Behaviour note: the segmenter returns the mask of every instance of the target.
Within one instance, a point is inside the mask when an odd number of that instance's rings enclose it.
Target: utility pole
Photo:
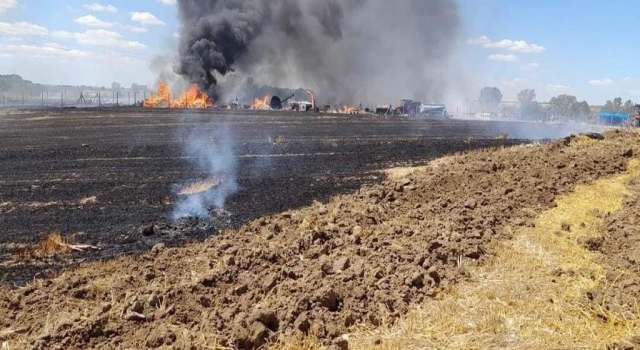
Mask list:
[[[62,92],[61,93],[61,109],[64,105],[64,96]]]
[[[119,106],[119,92],[116,92],[116,108],[120,107]]]
[[[137,105],[137,92],[134,92],[134,104]]]
[[[25,104],[24,91],[22,94],[22,104],[24,107]]]
[[[102,93],[98,92],[98,107],[100,108],[102,107],[101,100],[101,94]]]
[[[128,91],[128,104],[131,105],[131,101],[130,96],[131,98],[130,94],[130,91]]]

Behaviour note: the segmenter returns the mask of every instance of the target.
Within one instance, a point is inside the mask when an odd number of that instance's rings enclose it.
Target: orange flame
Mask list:
[[[255,110],[269,110],[270,108],[270,101],[271,97],[270,95],[266,95],[262,98],[256,98],[251,105],[250,109]]]
[[[171,99],[171,94],[170,90],[165,82],[160,82],[158,88],[157,94],[153,94],[144,100],[143,106],[149,108],[194,108],[202,109],[210,107],[212,103],[207,93],[200,91],[198,84],[192,84],[188,90],[182,93],[178,99],[174,100]]]
[[[336,109],[336,113],[345,114],[355,114],[359,112],[358,109],[358,108],[352,106],[346,105],[341,106],[343,107],[339,107]]]

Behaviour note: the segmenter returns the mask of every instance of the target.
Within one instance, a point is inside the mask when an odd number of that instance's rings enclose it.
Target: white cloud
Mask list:
[[[175,39],[179,39],[180,37],[179,33],[178,32],[174,32],[172,35],[173,38]]]
[[[22,42],[23,40],[23,38],[15,36],[11,36],[11,37],[2,38],[3,40],[4,41],[16,43],[14,42]]]
[[[546,86],[547,90],[548,90],[559,93],[571,91],[571,87],[566,85],[556,84],[547,84]]]
[[[47,34],[48,30],[44,27],[34,24],[26,22],[9,23],[5,22],[0,22],[0,33],[9,36],[42,36]]]
[[[529,83],[529,81],[525,79],[517,78],[515,78],[509,81],[505,81],[502,83],[504,86],[511,87],[516,87],[524,85]]]
[[[109,28],[113,26],[113,23],[108,22],[104,21],[101,20],[92,15],[87,15],[75,19],[74,22],[89,27],[105,28]]]
[[[160,2],[167,5],[175,5],[177,4],[177,0],[157,0]]]
[[[143,27],[133,26],[126,26],[126,27],[130,32],[137,33],[147,33],[148,31],[147,29]]]
[[[17,6],[18,3],[17,0],[0,0],[0,13],[3,13]]]
[[[521,70],[534,70],[539,68],[540,66],[540,64],[536,62],[532,62],[534,63],[528,63],[520,67]]]
[[[152,14],[148,12],[132,12],[131,15],[131,20],[145,25],[165,25],[165,23],[164,22],[160,20]]]
[[[108,12],[113,13],[117,12],[117,8],[114,6],[109,4],[105,5],[100,4],[96,3],[91,3],[93,4],[84,4],[83,7],[84,8],[90,11],[97,12]]]
[[[587,83],[592,86],[610,86],[615,84],[615,81],[611,79],[607,78],[605,79],[599,79],[591,80]]]
[[[120,48],[125,49],[141,49],[146,47],[145,45],[137,41],[131,41],[124,39],[121,34],[112,31],[101,29],[96,30],[88,30],[82,33],[76,32],[57,31],[52,33],[52,36],[59,39],[72,39],[82,44],[106,47]]]
[[[90,52],[74,49],[69,49],[61,45],[53,43],[42,45],[8,45],[5,47],[7,51],[14,55],[22,57],[27,56],[41,58],[87,58],[93,56]]]
[[[509,54],[492,54],[488,56],[488,60],[494,61],[509,62],[514,62],[520,60],[517,56]]]
[[[468,44],[481,46],[485,48],[496,48],[505,49],[511,51],[523,53],[543,53],[546,49],[545,47],[527,42],[523,40],[513,40],[505,39],[498,41],[492,41],[486,36],[482,36],[475,39],[468,40]]]

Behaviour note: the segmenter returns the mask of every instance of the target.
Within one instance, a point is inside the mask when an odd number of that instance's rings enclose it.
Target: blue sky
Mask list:
[[[483,83],[498,86],[508,98],[515,98],[515,94],[523,88],[536,88],[539,99],[545,100],[560,93],[568,93],[595,104],[601,104],[615,96],[640,101],[640,48],[637,43],[640,30],[636,29],[638,21],[637,0],[596,1],[560,0],[461,0],[461,15],[464,21],[464,35],[467,39],[466,45],[460,46],[466,68],[475,66]],[[502,48],[491,45],[504,39],[524,42],[544,48],[539,50],[503,45],[510,48]],[[491,44],[469,44],[469,39],[476,39],[483,36],[490,38]],[[490,60],[489,55],[506,55],[494,57]]]
[[[637,0],[595,1],[561,0],[459,0],[463,29],[456,55],[456,62],[464,73],[460,86],[466,86],[467,97],[476,99],[476,91],[484,85],[499,86],[507,100],[514,100],[518,91],[527,88],[535,89],[541,102],[561,93],[572,94],[593,104],[600,104],[616,96],[640,102],[640,49],[637,45]],[[134,82],[153,85],[157,74],[150,69],[151,58],[167,54],[175,47],[178,25],[175,0],[87,0],[0,0],[0,74],[16,73],[35,82],[97,85],[108,85],[115,80],[126,86]]]

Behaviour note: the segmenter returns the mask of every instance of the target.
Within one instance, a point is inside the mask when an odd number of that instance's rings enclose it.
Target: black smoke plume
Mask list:
[[[436,99],[442,94],[450,64],[450,59],[459,39],[460,27],[456,0],[182,0],[178,0],[181,32],[177,73],[191,82],[197,82],[215,98],[225,93],[218,88],[218,79],[234,71],[244,76],[252,76],[258,81],[272,85],[296,87],[303,86],[314,89],[319,97],[328,102],[347,101],[366,102],[404,98]]]

